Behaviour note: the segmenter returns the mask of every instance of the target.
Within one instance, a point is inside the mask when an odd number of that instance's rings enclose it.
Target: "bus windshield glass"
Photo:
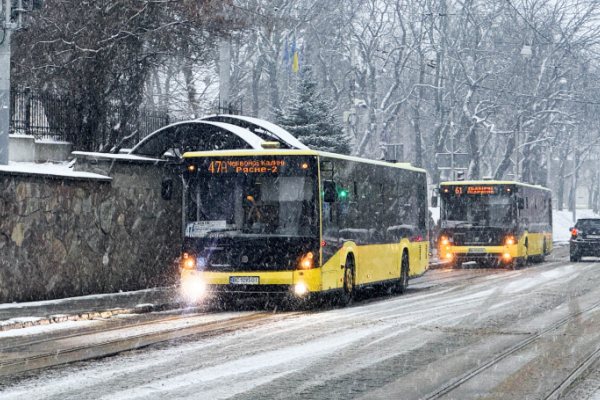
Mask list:
[[[316,178],[303,171],[303,176],[282,174],[240,173],[222,173],[198,174],[188,181],[186,201],[186,217],[185,236],[189,238],[206,236],[218,232],[224,235],[239,236],[276,236],[299,237],[314,236],[318,234],[317,199]]]
[[[447,227],[474,226],[508,227],[514,223],[514,217],[515,209],[512,205],[512,197],[504,195],[451,195],[443,198],[442,211],[442,219]]]

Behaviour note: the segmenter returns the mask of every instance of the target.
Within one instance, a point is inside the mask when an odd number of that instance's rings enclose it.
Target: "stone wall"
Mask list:
[[[181,246],[181,186],[175,185],[173,198],[168,201],[161,199],[161,181],[169,175],[163,164],[136,162],[129,160],[105,160],[92,158],[78,160],[77,170],[95,170],[111,177],[112,181],[38,175],[23,175],[0,172],[0,302],[37,300],[138,289],[171,284],[177,281],[177,259]]]

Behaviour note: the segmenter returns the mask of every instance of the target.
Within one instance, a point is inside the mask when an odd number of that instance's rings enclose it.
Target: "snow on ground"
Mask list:
[[[561,278],[567,278],[561,281],[565,283],[578,277],[579,275],[573,264],[571,264],[566,266],[554,269],[532,277],[525,277],[506,284],[503,290],[505,293],[512,294],[529,290],[539,289],[542,286],[548,284],[555,284]]]
[[[104,299],[108,299],[112,297],[129,296],[164,290],[164,288],[156,288],[152,289],[147,289],[136,291],[102,294],[90,295],[74,297],[59,299],[39,301],[15,303],[6,303],[0,304],[0,309],[13,308],[44,307],[42,306],[54,305],[72,301],[89,300],[96,299],[100,300]]]
[[[0,166],[0,172],[4,172],[22,174],[29,174],[61,177],[78,178],[109,180],[113,178],[102,175],[88,172],[74,171],[72,164],[68,162],[58,163],[38,163],[16,162],[9,162],[9,165]]]
[[[0,340],[2,339],[14,337],[30,336],[63,330],[69,330],[75,328],[80,328],[99,323],[102,321],[92,320],[90,321],[70,321],[45,325],[41,325],[24,328],[5,331],[0,332]]]

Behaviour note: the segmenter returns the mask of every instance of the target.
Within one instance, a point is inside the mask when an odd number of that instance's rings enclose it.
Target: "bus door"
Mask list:
[[[332,171],[328,177],[329,168],[333,168],[331,162],[325,161],[321,166],[323,171],[321,192],[322,194],[322,208],[321,212],[322,234],[322,260],[323,264],[321,273],[323,290],[333,289],[342,287],[343,283],[339,279],[344,276],[340,258],[339,225],[338,195],[336,183],[332,179]]]

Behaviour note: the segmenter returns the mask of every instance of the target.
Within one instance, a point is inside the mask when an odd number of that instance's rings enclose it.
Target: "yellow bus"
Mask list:
[[[522,265],[529,261],[543,261],[546,255],[552,251],[552,212],[551,191],[540,186],[508,181],[481,180],[483,181],[466,181],[446,182],[440,184],[440,195],[441,201],[440,218],[441,228],[439,238],[439,253],[441,258],[449,261],[452,268],[460,267],[463,262],[474,261],[483,264],[502,266],[511,269],[518,265]]]
[[[184,158],[186,167],[183,177],[185,194],[183,207],[184,238],[182,264],[182,292],[190,301],[204,294],[233,297],[251,294],[262,296],[283,294],[298,299],[306,299],[321,293],[336,293],[347,302],[360,288],[382,286],[401,293],[408,286],[408,278],[423,274],[428,268],[428,222],[426,172],[405,163],[391,163],[308,150],[273,149],[269,150],[231,150],[185,153]]]

